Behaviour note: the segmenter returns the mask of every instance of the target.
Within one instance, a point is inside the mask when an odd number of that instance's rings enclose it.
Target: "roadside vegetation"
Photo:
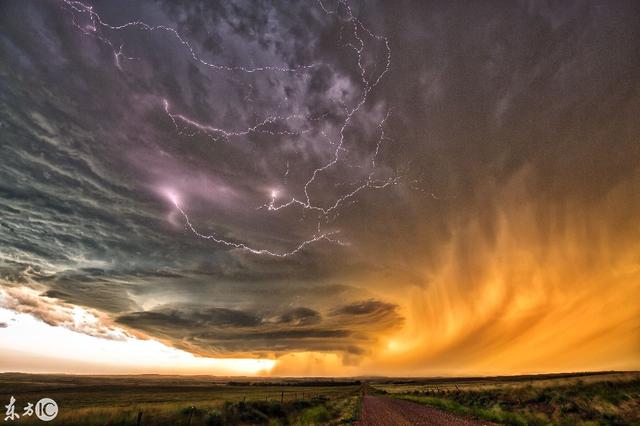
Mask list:
[[[508,425],[640,425],[640,378],[638,374],[629,373],[585,378],[565,378],[545,380],[542,384],[535,381],[516,382],[510,381],[501,384],[498,380],[460,385],[454,382],[420,385],[415,385],[409,390],[410,383],[374,385],[377,392],[459,414]]]
[[[258,424],[301,425],[342,424],[353,424],[357,418],[357,401],[359,397],[356,393],[339,398],[331,399],[323,397],[301,400],[296,400],[284,403],[263,401],[231,403],[225,403],[220,411],[215,411],[209,414],[208,425]]]

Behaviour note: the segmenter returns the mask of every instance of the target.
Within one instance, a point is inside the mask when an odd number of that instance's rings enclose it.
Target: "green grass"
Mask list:
[[[415,387],[410,391],[406,391],[407,383],[403,383],[394,389],[394,385],[389,383],[373,387],[381,393],[387,393],[395,397],[431,406],[465,416],[469,416],[508,425],[640,425],[640,375],[630,373],[613,377],[605,375],[599,376],[599,381],[590,376],[589,380],[562,378],[555,381],[547,380],[542,384],[529,381],[501,383],[495,381],[490,384],[462,387],[454,383],[452,387],[439,384],[437,388],[430,384]]]
[[[359,417],[361,411],[362,403],[362,392],[360,391],[350,397],[341,399],[339,403],[336,408],[341,413],[339,417],[339,423],[344,424],[355,424]]]

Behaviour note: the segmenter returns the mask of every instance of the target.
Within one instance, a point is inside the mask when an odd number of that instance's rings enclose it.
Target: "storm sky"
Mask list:
[[[640,4],[634,1],[536,2],[326,1],[142,1],[0,0],[0,307],[13,315],[28,314],[50,325],[108,340],[145,339],[208,358],[265,358],[278,360],[271,374],[468,374],[640,368]],[[15,371],[19,352],[3,357],[0,368]],[[0,322],[0,335],[18,324]],[[91,321],[78,321],[78,312],[86,313]],[[15,343],[1,342],[8,354]]]

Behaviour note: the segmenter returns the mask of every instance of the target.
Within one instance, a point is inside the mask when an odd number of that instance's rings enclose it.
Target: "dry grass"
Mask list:
[[[43,397],[50,397],[56,400],[60,408],[58,417],[49,424],[66,425],[136,425],[139,413],[143,413],[141,425],[187,425],[192,426],[226,424],[326,424],[349,423],[355,418],[354,407],[359,391],[358,384],[351,382],[324,383],[312,380],[292,380],[276,382],[227,380],[209,377],[170,377],[156,376],[142,377],[50,376],[11,374],[0,374],[0,395],[6,395],[7,402],[11,394],[17,399],[17,412],[21,413],[26,402],[34,402]],[[20,418],[20,424],[42,424],[37,418]]]

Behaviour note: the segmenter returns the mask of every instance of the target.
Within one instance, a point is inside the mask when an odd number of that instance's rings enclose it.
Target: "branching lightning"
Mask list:
[[[320,8],[327,15],[335,16],[354,39],[343,45],[353,53],[358,69],[362,89],[353,106],[345,107],[345,115],[339,125],[336,138],[332,138],[323,131],[319,132],[332,148],[332,155],[329,161],[313,170],[301,186],[304,198],[293,197],[279,201],[279,191],[272,189],[269,201],[258,208],[273,213],[292,207],[317,213],[317,231],[312,235],[289,250],[279,251],[252,247],[244,243],[202,233],[194,225],[175,195],[170,196],[171,202],[183,217],[188,230],[198,237],[232,249],[239,249],[258,255],[285,257],[296,254],[311,244],[321,241],[345,244],[335,238],[339,231],[323,231],[321,227],[338,214],[338,210],[348,202],[354,202],[357,195],[367,189],[382,189],[400,183],[400,176],[381,179],[375,178],[378,158],[384,141],[389,139],[385,136],[384,126],[389,116],[388,111],[378,124],[378,140],[372,153],[367,176],[351,190],[322,205],[312,199],[311,190],[317,178],[341,162],[341,155],[348,150],[345,146],[345,133],[353,121],[354,117],[368,101],[370,95],[391,68],[391,50],[388,38],[374,33],[357,18],[347,0],[338,0],[336,10],[328,9],[322,0],[317,0]],[[65,7],[71,12],[73,25],[82,33],[96,38],[112,50],[116,69],[122,70],[122,61],[138,59],[126,55],[126,46],[114,43],[106,33],[132,29],[149,32],[164,32],[175,38],[195,62],[216,71],[243,73],[310,73],[313,69],[326,64],[314,63],[292,67],[278,66],[260,66],[256,67],[234,66],[212,63],[202,58],[190,42],[174,28],[163,25],[151,25],[139,20],[117,25],[112,25],[104,21],[90,4],[74,0],[62,0]],[[172,110],[169,100],[163,99],[162,107],[178,132],[185,127],[208,136],[213,141],[228,141],[254,134],[263,134],[285,136],[299,136],[313,130],[310,122],[322,118],[296,114],[286,115],[272,114],[245,129],[226,129],[204,123]],[[374,40],[384,46],[386,55],[381,71],[369,73],[364,61],[368,45],[367,40]],[[293,121],[302,123],[297,130],[284,129],[274,130],[274,124],[284,126]],[[77,16],[83,16],[87,23],[83,25],[78,22]],[[289,175],[290,167],[287,161],[285,177]],[[251,101],[247,95],[247,102]]]

